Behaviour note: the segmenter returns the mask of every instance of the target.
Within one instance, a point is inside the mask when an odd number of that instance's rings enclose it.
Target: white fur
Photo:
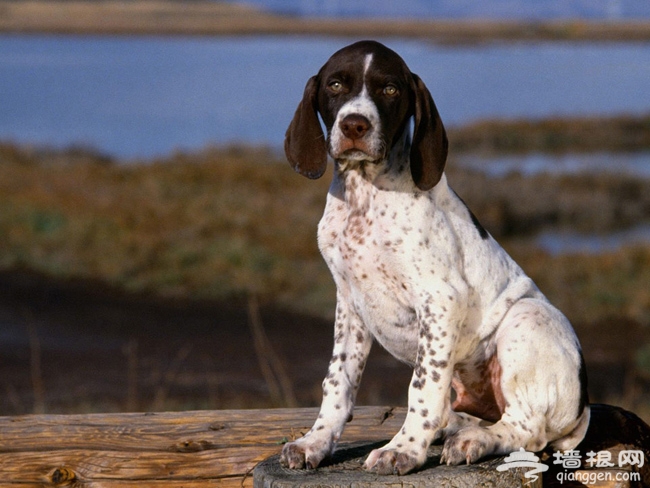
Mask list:
[[[445,174],[433,189],[423,192],[414,185],[409,169],[393,158],[404,158],[405,150],[394,150],[387,160],[371,161],[336,156],[341,135],[336,122],[332,130],[331,151],[336,161],[336,171],[318,231],[318,244],[337,285],[337,302],[334,352],[323,386],[323,400],[318,420],[304,437],[283,447],[282,462],[289,467],[315,466],[332,453],[353,410],[356,393],[373,338],[397,358],[415,367],[409,390],[409,411],[402,428],[384,448],[372,451],[364,466],[380,473],[405,473],[425,463],[428,445],[436,438],[446,437],[443,458],[448,463],[473,462],[486,455],[510,453],[522,447],[536,452],[551,443],[566,449],[575,447],[585,434],[589,418],[589,407],[578,413],[580,385],[577,372],[581,364],[578,341],[567,319],[549,303],[532,281],[491,236],[483,235],[465,205],[449,187]],[[460,399],[466,387],[479,385],[487,363],[496,371],[504,408],[500,420],[488,426],[477,417],[452,410],[452,383]],[[339,111],[336,121],[351,113],[360,113],[372,121],[374,130],[379,132],[377,110],[365,90]]]

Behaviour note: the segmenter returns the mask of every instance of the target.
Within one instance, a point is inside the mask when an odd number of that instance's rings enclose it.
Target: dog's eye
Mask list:
[[[390,84],[383,88],[383,93],[388,96],[391,97],[397,96],[399,93],[399,91],[396,86]]]
[[[333,81],[329,83],[328,88],[331,92],[335,93],[339,93],[344,90],[342,89],[344,88],[342,83],[338,81]]]

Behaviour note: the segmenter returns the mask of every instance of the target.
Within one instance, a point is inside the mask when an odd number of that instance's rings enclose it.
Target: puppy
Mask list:
[[[280,463],[289,468],[314,468],[331,455],[353,413],[355,397],[372,342],[376,340],[394,356],[414,367],[408,393],[408,412],[402,428],[387,445],[370,453],[364,468],[382,474],[405,474],[424,464],[430,442],[444,437],[442,461],[448,464],[471,463],[487,455],[510,453],[521,448],[537,452],[549,444],[561,450],[573,449],[585,435],[589,420],[586,374],[580,346],[571,325],[480,224],[461,199],[448,186],[444,171],[447,154],[447,136],[433,100],[425,85],[396,53],[376,41],[362,41],[339,50],[307,83],[304,94],[286,134],[285,153],[294,170],[310,178],[319,178],[325,172],[328,153],[335,162],[334,177],[318,232],[318,245],[338,287],[333,354],[323,386],[322,407],[313,427],[304,437],[284,445]],[[328,133],[324,137],[319,115]]]

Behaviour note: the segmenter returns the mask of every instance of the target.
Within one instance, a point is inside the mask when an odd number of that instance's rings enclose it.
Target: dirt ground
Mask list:
[[[320,384],[327,368],[332,341],[332,324],[327,320],[302,315],[263,305],[259,307],[259,321],[251,321],[250,302],[236,299],[227,303],[172,301],[142,296],[128,296],[89,282],[55,282],[30,273],[13,272],[0,275],[0,416],[37,412],[62,413],[101,411],[105,412],[274,407],[291,405],[318,406],[320,399]],[[644,333],[636,323],[612,320],[588,326],[576,325],[587,359],[592,400],[604,401],[632,394],[640,387],[631,372],[629,349]],[[358,404],[385,405],[405,405],[410,370],[375,345],[363,379]],[[266,378],[261,367],[276,355],[282,367],[275,366],[277,382]],[[258,323],[265,332],[262,348],[255,350],[253,331],[250,323]]]
[[[44,411],[50,413],[69,413],[79,411],[134,411],[272,407],[289,405],[292,391],[298,405],[316,406],[320,399],[320,386],[331,354],[332,326],[328,321],[264,306],[259,307],[261,323],[267,338],[262,354],[279,357],[291,390],[273,396],[273,387],[262,373],[251,330],[248,303],[243,300],[224,303],[165,301],[153,298],[120,295],[99,285],[83,282],[58,283],[27,273],[5,273],[0,276],[0,345],[0,416]],[[359,401],[365,404],[404,404],[410,371],[377,347],[370,362]],[[396,379],[386,384],[382,379],[390,376]]]

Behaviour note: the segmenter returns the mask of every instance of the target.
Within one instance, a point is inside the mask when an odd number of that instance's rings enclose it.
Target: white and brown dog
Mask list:
[[[547,300],[533,282],[485,230],[461,199],[449,188],[444,172],[447,153],[447,137],[432,97],[421,79],[410,71],[398,54],[377,42],[362,41],[337,51],[307,84],[303,98],[288,129],[285,144],[286,156],[296,171],[312,179],[324,174],[328,152],[335,162],[335,173],[318,231],[318,244],[338,287],[333,356],[323,386],[322,407],[313,428],[303,437],[284,446],[280,463],[291,468],[315,468],[332,453],[352,413],[357,390],[373,338],[397,358],[413,366],[414,370],[408,393],[408,412],[402,428],[387,445],[370,453],[364,467],[382,474],[408,472],[424,464],[431,441],[445,437],[442,460],[448,464],[471,463],[486,455],[510,453],[521,448],[537,452],[549,444],[560,450],[572,449],[582,440],[589,422],[585,369],[579,343],[568,319]],[[319,120],[319,113],[329,135],[325,139]]]

